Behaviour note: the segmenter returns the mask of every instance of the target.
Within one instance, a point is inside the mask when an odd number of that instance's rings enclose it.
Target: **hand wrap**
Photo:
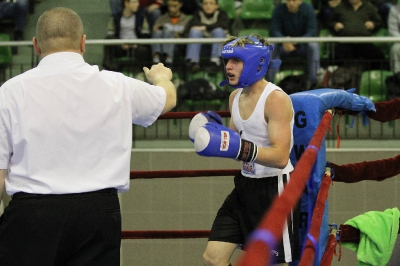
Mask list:
[[[241,144],[239,152],[236,159],[247,162],[252,162],[257,158],[258,150],[258,146],[253,143],[253,142],[242,139],[241,140]]]

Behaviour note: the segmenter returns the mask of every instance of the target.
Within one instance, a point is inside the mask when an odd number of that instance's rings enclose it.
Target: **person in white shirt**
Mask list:
[[[120,265],[121,217],[118,193],[129,190],[129,177],[132,140],[132,123],[146,127],[154,123],[160,115],[169,111],[176,105],[176,90],[172,82],[172,71],[161,64],[153,65],[150,69],[143,67],[144,73],[151,84],[127,77],[119,73],[99,70],[98,66],[91,66],[84,61],[85,43],[86,38],[81,18],[71,9],[59,7],[44,12],[38,20],[33,45],[41,60],[38,66],[5,82],[0,89],[0,200],[4,190],[13,198],[0,220],[0,260],[2,265]]]

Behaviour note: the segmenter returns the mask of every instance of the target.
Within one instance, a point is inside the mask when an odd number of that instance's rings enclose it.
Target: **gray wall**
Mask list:
[[[123,225],[123,230],[209,230],[217,210],[233,187],[233,177],[199,177],[198,178],[138,179],[132,180],[130,190],[120,196],[122,205]],[[371,210],[382,211],[386,209],[400,206],[400,183],[398,176],[381,182],[368,181],[352,184],[334,182],[329,191],[329,214],[331,223],[341,224],[351,218]],[[206,245],[207,239],[148,240],[140,239],[138,240],[123,240],[122,249],[123,265],[201,265],[201,256]],[[214,158],[205,158],[196,155],[192,149],[134,149],[132,155],[131,170],[140,170],[227,169],[237,169],[241,166],[234,160]],[[394,157],[399,154],[400,148],[396,149],[327,149],[327,160],[339,164],[343,164],[377,160]],[[338,257],[334,257],[332,265],[357,265],[356,254],[343,247],[341,261],[337,262]],[[400,243],[392,257],[392,261],[400,261]],[[399,265],[394,262],[388,265]],[[236,257],[241,254],[238,250]]]

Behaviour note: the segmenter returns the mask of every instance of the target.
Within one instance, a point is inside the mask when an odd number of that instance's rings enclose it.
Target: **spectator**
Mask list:
[[[152,38],[179,38],[182,34],[186,25],[190,19],[190,18],[181,12],[182,0],[168,0],[167,3],[168,8],[168,12],[160,16],[156,21],[153,30]],[[171,66],[173,62],[175,46],[174,44],[166,44],[158,43],[158,44],[152,44],[153,63],[158,63],[163,59],[160,57],[165,56],[164,61],[166,65]]]
[[[229,27],[229,19],[227,13],[219,8],[218,4],[218,0],[202,0],[202,8],[197,12],[193,16],[185,28],[184,36],[188,38],[226,38]],[[194,73],[200,71],[200,55],[202,51],[202,45],[198,43],[192,43],[187,45],[186,54],[186,62],[191,72]],[[211,45],[211,50],[210,65],[205,69],[209,72],[214,74],[219,71],[221,66],[220,49],[220,43],[215,43]]]
[[[393,37],[400,37],[400,4],[396,4],[398,5],[393,5],[390,10],[388,20],[388,27],[389,35]],[[400,73],[400,43],[398,42],[394,42],[391,48],[390,55],[390,67],[393,74]]]
[[[361,36],[366,37],[373,36],[378,29],[382,27],[382,20],[375,6],[370,3],[371,2],[360,0],[343,0],[334,10],[328,24],[329,27],[334,34],[338,36],[345,37]],[[369,42],[364,43],[341,43],[335,44],[332,58],[336,63],[341,64],[349,60],[361,59],[368,60],[370,64],[365,68],[372,69],[380,69],[385,59],[384,53],[375,45]]]
[[[139,4],[138,0],[124,0],[124,8],[122,12],[115,21],[116,33],[117,38],[122,39],[137,39],[141,35],[141,31],[143,23],[143,18],[142,13],[138,12]],[[137,45],[122,45],[122,50],[127,50],[137,47]]]
[[[341,0],[322,0],[320,6],[319,11],[317,17],[319,21],[322,28],[328,28],[328,24],[334,8],[341,3]]]
[[[151,37],[151,32],[150,32],[154,25],[154,24],[157,19],[161,14],[161,10],[160,8],[164,1],[162,0],[139,0],[140,6],[140,10],[141,8],[144,16],[147,20],[149,27],[149,33]],[[123,9],[123,5],[121,5],[121,0],[110,0],[110,5],[112,16],[114,16],[120,13]],[[144,33],[146,32],[141,32]]]
[[[115,35],[107,36],[107,38],[126,39],[136,39],[141,37],[141,33],[143,22],[143,16],[139,9],[139,0],[123,0],[124,8],[121,12],[114,15],[113,18],[113,30],[111,31]],[[135,55],[135,51],[140,46],[129,44],[124,44],[119,46],[115,46],[111,45],[105,46],[103,65],[105,69],[114,70],[118,70],[118,68],[113,62],[116,57],[124,57],[122,56],[132,57]]]
[[[307,3],[303,3],[302,0],[286,0],[285,3],[275,6],[273,14],[270,29],[270,37],[285,37],[289,38],[294,37],[316,37],[318,25],[313,6]],[[308,62],[308,79],[307,88],[310,89],[317,87],[317,73],[320,67],[320,60],[319,43],[300,43],[286,42],[284,43],[276,44],[275,48],[272,52],[272,59],[279,59],[281,56],[286,57],[299,56],[306,57]],[[270,81],[273,81],[277,70],[268,72],[268,77]]]
[[[11,19],[15,20],[14,40],[18,41],[24,39],[24,32],[26,24],[27,17],[29,12],[29,2],[26,0],[11,1],[11,2],[4,0],[0,0],[0,20],[5,19]]]

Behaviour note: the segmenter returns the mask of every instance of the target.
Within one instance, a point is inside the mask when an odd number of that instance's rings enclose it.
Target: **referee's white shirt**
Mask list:
[[[166,94],[163,88],[127,77],[119,73],[107,71],[99,71],[98,67],[87,64],[79,53],[61,52],[45,56],[37,67],[7,81],[0,89],[0,169],[10,170],[6,179],[6,190],[9,195],[20,192],[47,194],[57,194],[87,192],[108,188],[117,188],[119,192],[128,191],[132,140],[132,123],[146,127],[155,122],[165,106]]]

